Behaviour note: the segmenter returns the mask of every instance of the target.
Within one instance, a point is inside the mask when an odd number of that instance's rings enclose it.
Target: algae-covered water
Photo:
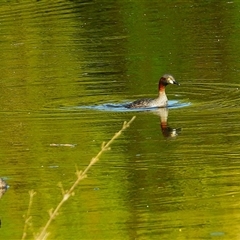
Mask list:
[[[25,222],[23,215],[27,213],[30,189],[36,191],[31,208],[31,226],[27,228],[27,239],[31,239],[47,223],[49,209],[56,207],[63,195],[57,183],[61,182],[66,191],[76,180],[76,169],[85,169],[93,157],[100,151],[102,142],[107,141],[122,127],[123,122],[137,116],[133,122],[111,146],[111,150],[104,153],[99,161],[89,170],[88,175],[75,190],[74,195],[61,208],[60,213],[48,229],[50,239],[214,239],[239,239],[240,161],[240,114],[239,99],[240,94],[239,69],[240,42],[239,19],[240,4],[236,1],[203,2],[169,1],[104,1],[4,1],[0,7],[0,44],[1,50],[0,75],[0,176],[10,186],[0,199],[0,239],[21,239]],[[143,97],[153,97],[157,95],[158,79],[165,73],[171,73],[181,85],[166,87],[170,105],[169,109],[154,109],[131,111],[121,108],[121,104]]]

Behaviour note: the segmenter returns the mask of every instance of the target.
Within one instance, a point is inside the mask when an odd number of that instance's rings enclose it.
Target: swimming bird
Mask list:
[[[160,108],[162,107],[166,107],[168,103],[168,100],[165,91],[165,87],[169,84],[173,84],[180,85],[174,78],[172,75],[168,74],[164,74],[160,79],[158,89],[159,93],[157,98],[150,98],[140,99],[135,101],[131,103],[125,104],[124,107],[129,108],[147,108],[156,107]]]

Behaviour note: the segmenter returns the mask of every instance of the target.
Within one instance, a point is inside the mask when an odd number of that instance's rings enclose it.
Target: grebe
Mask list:
[[[159,93],[158,97],[153,99],[153,98],[140,99],[128,104],[124,105],[124,107],[129,108],[141,108],[158,107],[158,108],[167,106],[168,100],[165,91],[165,87],[169,84],[173,84],[180,85],[174,78],[172,75],[168,74],[165,74],[160,78],[159,83],[159,88],[158,86]]]

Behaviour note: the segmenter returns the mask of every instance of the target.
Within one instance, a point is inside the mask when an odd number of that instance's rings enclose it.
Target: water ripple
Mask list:
[[[145,111],[153,111],[159,108],[155,107],[143,108],[139,108],[131,109],[124,107],[125,104],[128,104],[128,102],[121,104],[112,103],[108,103],[99,105],[89,106],[81,106],[73,107],[73,109],[89,109],[103,111],[108,111],[125,112],[129,112],[136,111],[134,112]],[[168,108],[171,109],[181,108],[186,107],[191,105],[191,103],[190,102],[184,103],[174,100],[170,100],[169,103]]]

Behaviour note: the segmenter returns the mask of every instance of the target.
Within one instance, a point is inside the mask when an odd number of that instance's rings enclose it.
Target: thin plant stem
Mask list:
[[[21,240],[24,240],[26,238],[27,234],[27,229],[30,225],[31,227],[31,220],[32,216],[31,218],[30,213],[33,201],[33,198],[36,193],[34,190],[30,190],[29,193],[30,198],[29,201],[28,209],[26,215],[23,216],[25,220],[24,228],[23,230],[23,234]]]
[[[102,154],[106,151],[110,150],[110,146],[114,141],[117,138],[121,135],[123,131],[129,127],[136,117],[134,115],[131,120],[128,122],[125,121],[120,131],[117,132],[107,143],[103,142],[101,146],[101,150],[98,152],[96,156],[92,158],[89,164],[85,169],[84,171],[79,171],[76,167],[76,172],[77,178],[76,180],[70,188],[69,190],[64,190],[62,184],[60,183],[59,185],[62,191],[63,196],[61,200],[55,209],[50,209],[49,212],[49,219],[39,234],[36,238],[37,240],[41,240],[46,239],[48,235],[47,230],[50,225],[55,218],[58,214],[60,209],[62,206],[69,198],[71,196],[74,194],[74,190],[77,186],[81,180],[87,177],[87,173],[92,166],[93,165],[97,162]]]

